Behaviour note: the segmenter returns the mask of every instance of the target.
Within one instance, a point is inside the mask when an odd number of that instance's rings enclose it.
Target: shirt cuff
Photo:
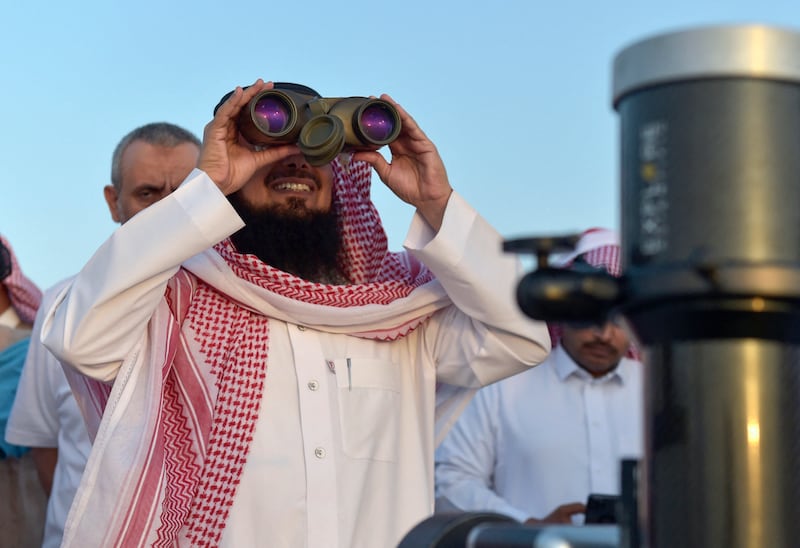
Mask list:
[[[422,250],[440,259],[443,264],[457,264],[466,248],[470,233],[467,227],[472,226],[478,213],[454,190],[449,197],[440,229],[436,233],[419,213],[415,213],[403,246],[410,251]]]
[[[205,172],[195,168],[173,194],[176,200],[187,213],[191,219],[202,219],[203,223],[193,223],[204,239],[213,245],[242,228],[244,223],[226,197]]]

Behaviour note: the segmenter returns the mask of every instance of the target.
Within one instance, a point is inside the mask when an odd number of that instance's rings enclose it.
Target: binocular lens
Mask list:
[[[392,136],[395,129],[395,122],[396,118],[395,114],[382,104],[374,103],[364,109],[359,118],[359,125],[364,136],[376,143],[381,143],[385,142]]]
[[[287,128],[291,120],[291,109],[287,103],[280,97],[275,95],[266,95],[259,99],[253,108],[254,117],[254,121],[262,131],[275,134],[282,134]]]
[[[306,158],[315,165],[328,162],[343,150],[375,150],[395,140],[401,131],[400,115],[391,103],[376,98],[356,97],[324,98],[299,92],[293,86],[285,89],[266,89],[251,99],[247,108],[240,112],[237,124],[240,135],[253,145],[273,145],[297,143]]]

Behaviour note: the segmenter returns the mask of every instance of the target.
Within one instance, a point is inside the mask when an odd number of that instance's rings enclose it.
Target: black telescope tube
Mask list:
[[[660,35],[630,45],[615,58],[613,100],[620,119],[622,198],[622,244],[626,299],[621,308],[642,346],[646,369],[646,454],[640,476],[647,499],[638,502],[645,546],[656,548],[724,546],[732,548],[795,547],[800,536],[800,442],[800,223],[797,218],[800,192],[800,32],[755,24],[705,27]]]

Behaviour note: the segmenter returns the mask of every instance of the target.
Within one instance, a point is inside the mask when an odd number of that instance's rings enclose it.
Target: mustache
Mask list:
[[[608,344],[601,341],[592,341],[583,344],[582,346],[587,349],[601,349],[609,353],[613,353],[617,351],[613,346]]]

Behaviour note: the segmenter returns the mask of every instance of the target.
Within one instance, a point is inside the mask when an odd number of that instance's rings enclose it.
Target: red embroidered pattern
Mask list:
[[[240,278],[283,296],[304,302],[328,306],[345,307],[369,304],[386,304],[408,295],[415,288],[433,279],[432,273],[421,263],[405,252],[395,253],[388,252],[387,239],[378,214],[369,197],[371,167],[362,162],[352,162],[348,172],[336,161],[332,165],[335,174],[334,205],[339,217],[339,226],[342,236],[342,248],[339,258],[339,265],[351,281],[352,285],[327,285],[307,281],[267,265],[254,256],[239,254],[228,239],[214,247]]]
[[[170,546],[179,533],[192,504],[192,496],[201,471],[196,459],[196,454],[192,449],[192,432],[183,411],[185,403],[177,387],[176,375],[171,375],[165,383],[163,418],[161,422],[163,426],[165,473],[163,478],[164,500],[161,515],[161,525],[158,530],[155,546]]]
[[[170,282],[165,296],[179,329],[170,345],[176,345],[173,359],[165,364],[162,406],[155,448],[163,443],[162,507],[155,546],[170,546],[179,543],[194,546],[218,546],[249,453],[265,383],[268,358],[268,318],[244,308],[183,269]],[[432,273],[408,253],[388,253],[386,237],[369,195],[371,167],[354,161],[346,171],[337,161],[332,164],[335,172],[334,199],[344,242],[339,265],[354,284],[339,286],[308,282],[264,264],[254,256],[238,254],[228,239],[215,246],[237,277],[282,296],[313,304],[346,307],[368,304],[388,304],[433,279]],[[422,318],[369,335],[381,339],[397,339],[418,325]],[[148,501],[144,496],[133,504],[145,508]],[[143,542],[147,531],[136,528]]]
[[[198,291],[196,313],[190,315],[197,340],[216,380],[217,395],[205,464],[187,526],[191,546],[214,546],[218,545],[249,451],[258,414],[266,376],[268,352],[268,319],[244,310],[203,284]]]

